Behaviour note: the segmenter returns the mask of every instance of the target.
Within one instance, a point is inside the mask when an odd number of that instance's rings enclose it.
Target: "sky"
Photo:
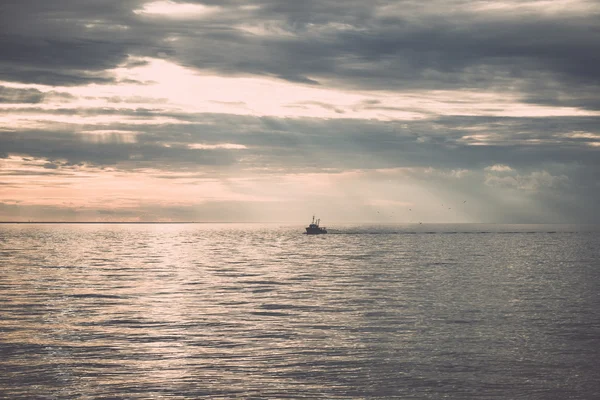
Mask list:
[[[338,223],[479,223],[600,223],[600,4],[597,0],[507,1],[445,0],[345,0],[188,0],[157,1],[147,0],[5,0],[0,3],[0,221],[128,221],[309,222],[314,213],[327,225]]]

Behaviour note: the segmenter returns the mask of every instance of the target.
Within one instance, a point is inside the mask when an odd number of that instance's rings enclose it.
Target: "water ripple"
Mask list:
[[[302,227],[268,227],[241,225],[1,225],[0,230],[0,399],[152,398],[376,398],[461,399],[470,398],[585,399],[600,398],[600,375],[596,364],[600,354],[600,237],[598,231],[584,226],[449,225],[365,226],[340,227],[321,237],[302,235]]]

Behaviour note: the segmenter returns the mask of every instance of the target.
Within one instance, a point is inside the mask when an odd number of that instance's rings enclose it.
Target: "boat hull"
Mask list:
[[[327,230],[322,228],[306,228],[306,234],[312,235],[321,234],[326,234],[327,232]]]

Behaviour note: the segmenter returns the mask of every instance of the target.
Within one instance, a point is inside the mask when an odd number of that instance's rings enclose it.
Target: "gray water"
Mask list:
[[[88,225],[1,224],[0,229],[0,399],[299,398],[504,399],[599,399],[600,391],[600,228],[587,226],[424,225],[410,226],[344,226],[320,236],[302,235],[302,226],[209,224]]]

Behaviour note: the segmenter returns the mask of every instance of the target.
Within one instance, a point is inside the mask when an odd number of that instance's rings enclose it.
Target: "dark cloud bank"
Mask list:
[[[329,0],[311,1],[218,1],[219,10],[200,20],[154,18],[134,13],[145,3],[138,0],[104,2],[65,0],[46,2],[26,0],[2,5],[2,27],[0,32],[1,70],[3,79],[25,82],[43,81],[48,84],[79,84],[86,81],[103,81],[109,79],[103,72],[124,62],[128,55],[163,56],[189,66],[233,74],[271,75],[298,82],[317,82],[322,79],[334,80],[340,85],[372,89],[441,88],[491,88],[507,89],[506,84],[516,85],[533,101],[571,104],[598,110],[598,100],[593,95],[600,83],[600,32],[597,28],[600,7],[578,12],[572,9],[551,13],[541,9],[527,12],[511,9],[478,10],[479,2],[459,1],[432,1],[425,7],[418,2],[407,1],[343,2]],[[243,26],[260,26],[266,34],[256,35],[239,28]],[[573,85],[585,92],[583,96],[572,96]],[[187,1],[210,6],[212,2]],[[177,41],[164,41],[169,37],[177,37]],[[535,94],[544,90],[544,98]]]

